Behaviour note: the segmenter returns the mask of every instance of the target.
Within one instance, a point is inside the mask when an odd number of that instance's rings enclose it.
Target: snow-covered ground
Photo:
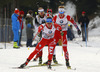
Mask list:
[[[99,69],[100,65],[100,36],[90,36],[89,39],[88,43],[88,47],[85,47],[85,42],[83,42],[81,41],[81,37],[77,38],[73,41],[69,41],[68,44],[68,49],[70,57],[70,63],[73,68],[77,68],[76,69],[75,71],[71,70],[67,70],[66,66],[65,65],[65,60],[63,55],[62,57],[62,48],[61,46],[57,46],[56,49],[57,59],[60,64],[62,64],[62,66],[53,66],[53,67],[55,70],[55,72],[82,72],[100,72],[100,67]],[[20,64],[24,63],[27,58],[31,52],[36,48],[32,47],[34,48],[29,48],[29,50],[26,46],[25,48],[25,42],[22,42],[24,46],[19,49],[14,49],[12,48],[13,44],[11,41],[11,43],[7,43],[7,49],[0,49],[0,72],[41,72],[39,71],[44,72],[53,72],[49,70],[48,70],[46,66],[38,67],[33,67],[26,69],[12,69],[12,67],[16,67],[21,65]],[[44,63],[47,59],[47,51],[48,53],[47,47],[44,47],[43,61]],[[36,65],[38,64],[38,60],[37,62],[32,62],[32,61],[27,65],[30,66]],[[4,43],[0,43],[0,47],[4,48]]]
[[[73,70],[68,70],[65,65],[65,60],[63,55],[62,57],[62,48],[61,46],[57,46],[56,49],[57,59],[60,65],[61,64],[63,65],[59,66],[53,66],[53,67],[55,70],[55,72],[62,72],[60,71],[64,72],[100,72],[100,28],[98,25],[98,27],[89,31],[89,38],[87,43],[87,47],[86,48],[85,42],[82,41],[81,36],[76,36],[76,38],[72,41],[68,41],[68,49],[70,57],[70,63],[73,68],[77,68],[76,69],[75,71]],[[35,48],[33,47],[34,48],[29,48],[29,49],[25,46],[26,42],[22,42],[23,45],[24,46],[19,49],[13,49],[13,42],[11,42],[6,44],[6,50],[5,47],[5,43],[0,43],[0,72],[41,72],[39,71],[44,72],[53,72],[49,70],[48,70],[46,66],[38,67],[33,67],[25,69],[12,69],[12,67],[17,67],[21,65],[21,64],[25,62],[25,61],[29,55]],[[46,47],[44,47],[43,52],[44,52],[43,55],[43,62],[47,61],[48,48]],[[29,66],[38,65],[38,61],[36,62],[31,61],[28,65]],[[1,49],[2,48],[4,49]]]

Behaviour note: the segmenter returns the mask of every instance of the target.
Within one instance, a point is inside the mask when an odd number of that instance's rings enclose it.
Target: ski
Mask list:
[[[19,67],[12,67],[12,69],[27,69],[28,67],[23,68]]]
[[[29,67],[37,67],[46,66],[48,65],[40,64],[42,65],[38,65],[28,66]],[[62,64],[53,64],[50,66],[62,66]]]
[[[12,69],[25,69],[35,67],[48,66],[46,65],[42,65],[44,64],[40,65],[39,65],[27,66],[23,68],[19,67],[12,67]],[[62,64],[53,64],[50,66],[62,66]],[[52,70],[53,70],[53,69],[52,68]]]

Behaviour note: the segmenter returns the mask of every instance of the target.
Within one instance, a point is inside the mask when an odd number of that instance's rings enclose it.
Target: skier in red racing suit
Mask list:
[[[68,15],[64,14],[65,10],[64,11],[64,6],[59,6],[59,9],[58,7],[59,14],[55,15],[53,18],[53,22],[56,23],[62,27],[62,34],[61,32],[57,30],[55,33],[55,37],[54,37],[56,41],[56,44],[59,40],[60,38],[62,41],[62,45],[63,49],[66,62],[66,65],[68,69],[72,69],[71,68],[69,61],[69,54],[67,48],[67,32],[68,26],[68,22],[70,22],[74,25],[77,30],[79,35],[81,34],[81,32],[77,25],[74,21],[73,18],[72,18]],[[54,48],[56,46],[55,44]],[[53,51],[52,50],[52,52],[53,52]]]
[[[49,53],[48,58],[48,68],[51,68],[51,62],[53,54],[52,51],[54,51],[54,46],[56,45],[56,41],[54,37],[57,37],[55,35],[57,34],[54,32],[59,31],[60,33],[62,29],[61,26],[55,23],[53,25],[52,20],[52,19],[53,18],[49,17],[46,19],[46,23],[39,26],[38,29],[38,35],[42,30],[42,39],[41,40],[37,45],[34,51],[30,54],[25,63],[20,66],[20,68],[24,68],[35,55],[46,45],[48,45],[48,55]]]

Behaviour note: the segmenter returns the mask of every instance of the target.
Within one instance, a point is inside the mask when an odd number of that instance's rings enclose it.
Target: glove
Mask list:
[[[42,24],[45,23],[45,20],[42,20]]]
[[[78,35],[82,34],[81,33],[80,29],[79,31],[78,29]]]
[[[41,37],[40,33],[39,35],[38,33],[38,37]]]
[[[19,32],[21,32],[21,30],[19,28]]]
[[[63,34],[65,33],[61,32],[61,36],[65,35]]]

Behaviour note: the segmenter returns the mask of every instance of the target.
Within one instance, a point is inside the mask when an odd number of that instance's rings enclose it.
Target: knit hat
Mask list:
[[[82,14],[85,14],[87,12],[83,11]]]
[[[15,14],[19,13],[19,11],[16,7],[14,13],[17,13]]]
[[[52,13],[52,9],[47,9],[47,13],[50,13],[48,12]]]
[[[25,16],[31,16],[29,13]]]
[[[24,11],[20,11],[20,15],[23,14],[24,16]]]

